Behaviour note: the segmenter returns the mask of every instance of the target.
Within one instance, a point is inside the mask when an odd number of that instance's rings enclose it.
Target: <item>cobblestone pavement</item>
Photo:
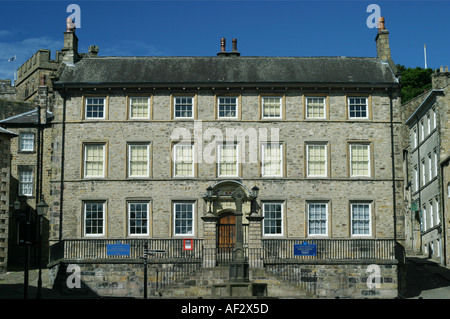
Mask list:
[[[450,299],[450,268],[440,266],[436,263],[423,257],[407,257],[407,291],[400,298],[411,299]],[[24,271],[10,271],[0,275],[0,299],[24,299]],[[42,299],[69,299],[73,297],[61,294],[51,288],[47,269],[42,269]],[[28,299],[36,299],[38,275],[38,270],[33,269],[29,271],[29,278]],[[73,296],[79,299],[81,296]]]

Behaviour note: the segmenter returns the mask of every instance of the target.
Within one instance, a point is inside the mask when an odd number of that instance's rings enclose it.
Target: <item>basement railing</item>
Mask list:
[[[246,256],[251,266],[256,265],[261,265],[261,260],[264,264],[271,263],[298,262],[304,260],[389,260],[397,259],[401,261],[404,257],[404,249],[395,240],[389,239],[269,239],[262,239],[262,248],[246,249]],[[61,259],[72,260],[113,259],[138,259],[144,255],[144,244],[148,245],[149,250],[165,251],[161,253],[157,253],[150,257],[154,262],[175,262],[200,263],[205,259],[218,260],[211,256],[220,252],[216,249],[203,249],[203,239],[192,239],[190,249],[186,250],[183,238],[159,239],[128,239],[69,239],[58,242],[50,247],[50,263],[55,262]],[[299,256],[294,251],[294,245],[304,244],[316,245],[316,254],[312,256]],[[108,254],[108,245],[113,245],[119,243],[129,245],[129,254],[121,256]],[[218,264],[202,263],[206,266],[213,267]]]

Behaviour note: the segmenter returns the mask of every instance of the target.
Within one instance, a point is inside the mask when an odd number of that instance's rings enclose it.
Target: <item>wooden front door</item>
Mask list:
[[[218,254],[217,258],[219,264],[225,264],[229,263],[232,259],[232,252],[235,245],[235,225],[236,219],[234,214],[223,216],[223,217],[219,219],[217,233],[217,250]]]

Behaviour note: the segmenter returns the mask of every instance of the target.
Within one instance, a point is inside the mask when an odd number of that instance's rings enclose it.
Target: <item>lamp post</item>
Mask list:
[[[42,254],[42,222],[43,218],[47,213],[49,207],[47,203],[46,203],[44,199],[42,199],[36,206],[37,213],[38,219],[38,223],[39,227],[38,232],[38,263],[39,271],[38,280],[37,299],[41,299],[42,277],[42,268],[41,264]]]

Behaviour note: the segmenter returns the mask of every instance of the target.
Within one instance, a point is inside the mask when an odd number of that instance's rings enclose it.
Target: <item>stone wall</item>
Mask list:
[[[391,299],[400,297],[404,284],[405,269],[395,261],[365,261],[337,261],[329,262],[298,264],[283,264],[269,270],[262,268],[250,268],[250,281],[254,284],[267,284],[266,298],[316,298]],[[60,263],[52,265],[50,269],[50,278],[55,288],[65,294],[98,297],[105,297],[112,296],[117,297],[144,298],[144,267],[142,261],[127,262],[102,262],[72,263]],[[228,268],[208,268],[188,271],[186,275],[175,278],[177,272],[176,267],[188,267],[183,265],[167,264],[150,264],[148,268],[148,277],[147,294],[149,298],[215,298],[228,297],[220,294],[226,292],[216,288],[228,284]],[[295,273],[295,280],[285,275]],[[175,281],[169,283],[169,276],[174,276]],[[79,286],[76,286],[77,282],[75,276],[79,278]]]
[[[9,214],[11,210],[9,206],[10,202],[9,200],[10,172],[11,167],[10,164],[10,137],[0,133],[0,172],[1,176],[0,193],[0,273],[6,272],[8,261],[8,246],[9,224]]]
[[[280,200],[284,202],[284,228],[283,233],[285,237],[306,237],[306,203],[311,200],[326,200],[330,205],[329,237],[346,238],[350,237],[349,220],[349,201],[367,200],[373,202],[373,238],[392,238],[394,234],[391,145],[390,100],[384,92],[372,91],[358,93],[370,96],[370,120],[348,121],[346,113],[346,95],[332,90],[324,92],[329,95],[328,116],[326,120],[305,120],[303,98],[312,92],[296,91],[283,91],[279,94],[285,96],[284,119],[269,121],[259,119],[259,92],[245,90],[236,94],[241,96],[241,118],[235,121],[215,120],[214,97],[224,92],[202,91],[191,92],[196,96],[196,109],[198,122],[171,119],[171,98],[174,93],[166,91],[152,92],[152,120],[131,121],[127,119],[127,94],[112,91],[102,92],[96,91],[95,95],[108,97],[107,115],[105,120],[93,121],[83,120],[83,96],[94,92],[72,92],[64,101],[58,98],[54,109],[52,193],[57,196],[53,199],[55,216],[60,204],[60,154],[64,151],[64,177],[63,238],[78,238],[82,236],[82,200],[98,199],[107,201],[107,237],[126,237],[126,201],[130,198],[148,199],[151,203],[151,238],[173,237],[172,224],[172,201],[185,199],[196,200],[196,214],[195,237],[203,237],[201,218],[207,208],[201,198],[207,187],[223,179],[217,177],[215,163],[201,163],[197,165],[195,178],[177,179],[172,177],[171,154],[172,133],[178,128],[187,128],[192,134],[196,125],[201,125],[200,132],[204,133],[218,128],[225,134],[227,128],[267,130],[269,137],[272,130],[279,129],[279,136],[285,147],[284,178],[261,178],[259,158],[256,162],[248,161],[241,165],[241,181],[250,188],[256,184],[260,189],[260,200]],[[97,141],[106,143],[107,169],[106,178],[86,179],[82,177],[83,143]],[[368,178],[349,178],[348,145],[349,141],[365,141],[371,144],[372,177]],[[149,178],[133,179],[127,177],[127,142],[149,142],[151,151]],[[328,174],[327,178],[309,178],[305,176],[306,143],[314,141],[326,142],[329,147]],[[400,117],[398,99],[394,96],[393,102],[394,120],[394,140],[396,187],[402,188],[402,162],[400,144]],[[403,213],[401,193],[396,191],[397,208],[397,236],[403,237]],[[66,104],[65,133],[62,134],[62,106]],[[212,141],[203,135],[201,140],[205,149]],[[247,156],[253,152],[247,142],[244,151]]]

